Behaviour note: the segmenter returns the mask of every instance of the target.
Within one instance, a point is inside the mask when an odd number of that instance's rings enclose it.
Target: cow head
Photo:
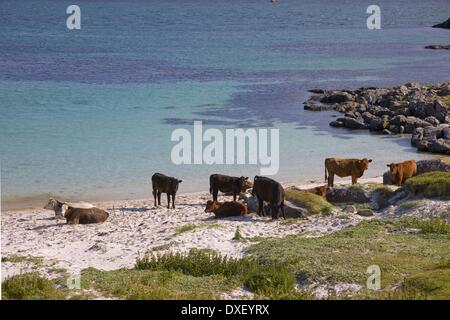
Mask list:
[[[253,187],[253,183],[251,181],[247,180],[245,180],[243,186],[241,190],[242,192],[246,192],[247,190],[252,188]]]
[[[171,190],[175,193],[177,192],[179,185],[182,181],[183,180],[179,180],[175,178],[172,178],[170,184],[171,182]]]
[[[242,177],[238,178],[238,184],[240,189],[242,190],[245,184],[248,179],[248,177],[240,176]]]
[[[206,207],[204,211],[206,213],[212,212],[217,209],[219,208],[219,206],[218,202],[212,200],[208,200],[206,206]]]
[[[323,197],[324,195],[325,197],[328,189],[328,186],[326,185],[322,185],[324,186],[320,186],[315,188],[316,192],[316,194]]]
[[[50,210],[54,210],[62,206],[62,203],[53,198],[50,198],[47,203],[43,208],[44,209]]]
[[[401,164],[392,163],[387,165],[390,169],[391,174],[394,181],[397,185],[399,180],[401,183],[401,176],[400,178],[401,172]]]
[[[373,162],[372,161],[372,159],[363,158],[362,160],[358,160],[359,165],[362,170],[367,170],[368,168],[369,163]]]
[[[50,198],[48,202],[43,208],[49,210],[53,210],[55,213],[55,217],[58,218],[63,218],[66,210],[67,210],[68,206],[64,203],[57,200],[53,198]]]

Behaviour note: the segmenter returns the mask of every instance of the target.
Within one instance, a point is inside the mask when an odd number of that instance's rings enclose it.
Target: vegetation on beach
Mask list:
[[[410,192],[417,195],[422,195],[426,197],[433,197],[450,196],[450,172],[428,172],[411,178],[406,181],[406,189]]]
[[[437,263],[446,257],[450,256],[450,234],[442,232],[442,228],[431,228],[425,224],[419,226],[425,231],[419,233],[393,232],[404,227],[404,222],[397,220],[373,220],[361,222],[357,225],[323,237],[311,238],[306,238],[298,236],[290,236],[285,238],[264,240],[250,247],[247,252],[259,260],[265,261],[270,264],[282,264],[299,277],[303,278],[305,283],[313,284],[318,283],[338,284],[343,283],[356,283],[364,287],[368,276],[366,272],[368,266],[377,265],[381,268],[382,276],[382,291],[374,291],[363,289],[352,297],[379,299],[388,298],[387,293],[391,294],[389,298],[394,298],[390,289],[396,286],[402,287],[404,280],[434,268]],[[429,298],[437,297],[440,293],[434,292],[423,292]],[[397,299],[402,296],[397,291]],[[430,272],[430,278],[435,275]],[[433,277],[428,280],[433,282]],[[450,280],[450,272],[447,279]]]
[[[443,101],[444,101],[448,108],[450,108],[450,95],[445,96],[441,97]]]
[[[193,224],[186,224],[188,225],[184,225],[176,229],[175,234],[178,235],[179,235],[183,233],[192,231],[198,228],[200,226]]]
[[[203,250],[193,249],[185,254],[177,253],[149,254],[136,261],[135,268],[106,271],[89,268],[82,271],[81,276],[82,290],[95,291],[107,297],[127,299],[220,299],[222,294],[243,286],[255,294],[255,298],[272,299],[312,299],[312,289],[318,285],[358,284],[362,289],[347,296],[331,295],[329,299],[354,298],[387,299],[437,299],[449,297],[450,275],[450,230],[448,221],[433,219],[425,220],[404,218],[364,221],[357,225],[325,236],[308,238],[297,235],[280,238],[260,238],[246,250],[247,255],[240,259],[223,256],[211,249]],[[3,284],[3,298],[8,299],[63,299],[84,297],[64,288],[64,280],[48,280],[36,274],[26,274],[6,279]],[[367,267],[375,264],[381,268],[381,291],[365,290]],[[296,290],[296,284],[308,289]]]
[[[57,300],[64,299],[67,294],[64,290],[58,289],[52,281],[42,277],[37,271],[32,273],[27,273],[16,275],[6,279],[2,284],[2,299],[13,299],[36,300]]]
[[[322,197],[315,194],[304,192],[298,190],[292,189],[285,190],[286,194],[286,199],[291,202],[295,205],[299,207],[305,208],[310,214],[322,214],[327,215],[332,212],[333,206],[327,201]]]
[[[389,199],[396,193],[392,189],[387,186],[381,185],[382,186],[377,186],[373,191],[374,196],[374,200],[378,206],[380,208],[384,208],[388,206],[389,204]]]

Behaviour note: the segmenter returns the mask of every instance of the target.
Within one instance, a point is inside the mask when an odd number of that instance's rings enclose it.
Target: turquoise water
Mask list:
[[[450,79],[450,57],[448,52],[422,49],[427,44],[448,44],[450,36],[449,30],[431,29],[430,25],[447,19],[450,15],[450,3],[446,0],[420,1],[377,1],[382,11],[382,30],[370,31],[366,27],[368,1],[310,2],[281,0],[275,5],[266,1],[77,1],[82,13],[81,30],[68,31],[65,24],[67,1],[18,1],[0,2],[0,147],[2,198],[4,207],[42,202],[48,193],[70,199],[95,200],[99,199],[148,197],[150,193],[150,175],[157,171],[183,178],[180,192],[206,190],[209,173],[216,172],[250,176],[259,173],[258,167],[251,165],[218,166],[196,165],[174,165],[170,159],[172,130],[182,127],[192,130],[193,120],[203,120],[205,127],[226,128],[270,127],[280,129],[280,171],[275,178],[285,180],[323,179],[323,158],[331,155],[358,157],[366,156],[375,159],[367,176],[381,174],[386,163],[407,158],[424,158],[430,155],[419,154],[410,146],[408,137],[380,137],[361,132],[350,135],[344,129],[330,129],[331,114],[305,112],[301,103],[308,98],[307,89],[318,87],[389,86],[411,81],[436,82]]]

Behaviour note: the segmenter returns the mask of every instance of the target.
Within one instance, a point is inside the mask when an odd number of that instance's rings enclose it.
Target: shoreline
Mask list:
[[[153,206],[153,198],[151,194],[146,198],[141,197],[133,198],[118,198],[104,199],[98,198],[93,200],[81,199],[64,199],[63,197],[52,196],[54,197],[61,201],[76,202],[83,201],[87,201],[99,207],[105,207],[113,204],[131,201],[132,202],[143,202],[148,201],[149,205]],[[35,200],[36,204],[28,206],[15,206],[7,205],[2,201],[0,208],[1,208],[1,214],[7,214],[33,211],[42,209],[47,202],[48,198],[52,197],[49,193],[49,196],[40,200]],[[326,181],[320,181],[320,179],[300,179],[296,180],[280,181],[284,188],[294,186],[306,189],[322,185],[327,185]],[[198,190],[200,191],[184,192],[177,193],[177,197],[185,197],[198,196],[209,192],[206,190]],[[382,174],[371,177],[363,178],[358,179],[358,183],[362,183],[375,182],[382,183]],[[343,178],[335,177],[335,185],[346,185],[350,183],[349,177]]]

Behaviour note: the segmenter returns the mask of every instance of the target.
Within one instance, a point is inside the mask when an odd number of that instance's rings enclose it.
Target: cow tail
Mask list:
[[[327,181],[328,177],[327,172],[326,163],[324,167],[325,169],[325,181]]]
[[[209,191],[209,193],[212,194],[212,188],[210,186]]]

